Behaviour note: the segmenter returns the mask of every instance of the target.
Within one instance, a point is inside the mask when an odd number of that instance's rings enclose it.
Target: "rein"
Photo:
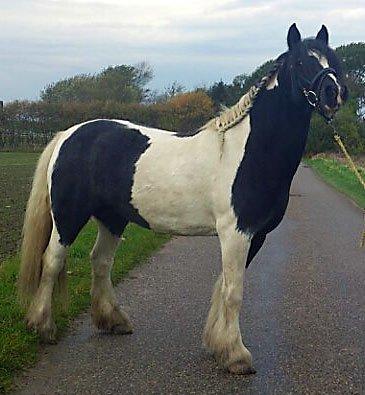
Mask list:
[[[333,137],[336,142],[344,155],[347,161],[350,168],[357,178],[359,182],[362,186],[365,193],[365,181],[356,166],[352,158],[348,152],[340,136],[337,132],[332,122],[332,119],[328,120],[326,120],[327,124],[332,128],[333,133]],[[364,247],[365,245],[365,209],[363,209],[364,225],[363,230],[361,234],[360,241],[360,248]]]
[[[333,133],[333,137],[335,141],[341,150],[348,163],[349,167],[352,171],[362,186],[365,193],[365,181],[356,166],[352,158],[348,152],[344,144],[333,123],[333,116],[328,116],[318,109],[318,105],[312,105],[315,109],[324,119],[327,124],[331,127]],[[363,209],[364,225],[360,238],[360,242],[359,244],[360,248],[365,247],[365,209]],[[326,75],[329,73],[327,71]]]

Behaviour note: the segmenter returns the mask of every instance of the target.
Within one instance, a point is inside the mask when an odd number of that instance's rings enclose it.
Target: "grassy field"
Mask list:
[[[365,191],[353,173],[347,166],[332,158],[319,157],[311,159],[307,159],[306,163],[312,167],[315,171],[318,174],[327,182],[342,192],[346,194],[357,203],[360,207],[365,208]],[[362,166],[358,168],[364,179],[365,177],[365,170]]]
[[[16,153],[0,152],[0,265],[4,258],[15,252],[18,248],[20,238],[22,222],[27,199],[29,194],[32,176],[35,166],[39,154],[31,153]]]
[[[0,240],[0,257],[1,261],[0,270],[0,393],[10,390],[14,374],[21,369],[32,364],[36,361],[39,347],[39,340],[36,335],[27,331],[24,322],[24,312],[17,302],[16,293],[16,282],[19,264],[19,259],[16,253],[19,241],[24,210],[30,187],[31,178],[38,155],[26,153],[0,153],[1,178],[0,203],[0,227],[1,231]],[[70,322],[76,315],[89,306],[90,302],[90,285],[91,281],[90,272],[89,254],[95,239],[97,230],[95,224],[90,222],[80,234],[69,253],[68,264],[69,282],[68,280],[69,305],[66,313],[56,304],[55,318],[60,334],[64,332]],[[116,260],[113,270],[113,282],[115,283],[125,275],[133,266],[145,260],[154,251],[165,243],[169,237],[157,234],[130,224],[124,233],[125,240],[119,248],[116,255]]]

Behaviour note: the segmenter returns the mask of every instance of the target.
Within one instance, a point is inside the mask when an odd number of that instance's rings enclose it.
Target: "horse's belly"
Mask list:
[[[177,190],[173,191],[167,191],[160,187],[156,186],[145,186],[142,191],[133,188],[132,199],[132,204],[137,209],[139,214],[147,221],[151,229],[160,232],[187,235],[193,235],[215,234],[215,220],[210,210],[204,205],[204,199],[200,199],[195,196],[184,196],[181,191]]]
[[[156,231],[176,234],[193,235],[215,234],[215,219],[212,211],[210,195],[210,189],[204,180],[195,177],[187,171],[183,172],[178,170],[174,171],[166,166],[163,170],[157,171],[150,168],[148,172],[137,171],[134,177],[134,181],[132,189],[132,205],[137,209],[140,216],[147,221],[150,227]]]

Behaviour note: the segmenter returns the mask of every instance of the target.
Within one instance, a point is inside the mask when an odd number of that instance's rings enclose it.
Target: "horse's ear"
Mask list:
[[[295,23],[293,23],[290,27],[288,32],[287,39],[289,50],[293,48],[297,43],[301,41],[301,36],[299,31]]]
[[[321,40],[322,41],[327,45],[328,45],[329,39],[329,34],[327,29],[325,25],[322,25],[322,26],[316,37],[317,40]]]

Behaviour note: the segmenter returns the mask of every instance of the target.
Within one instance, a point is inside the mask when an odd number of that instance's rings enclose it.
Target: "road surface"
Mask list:
[[[282,394],[365,394],[365,251],[358,248],[362,219],[361,210],[345,197],[322,182],[307,167],[301,167],[293,184],[289,208],[281,225],[269,235],[267,242],[247,271],[241,325],[245,344],[251,350],[257,374],[247,377],[230,375],[219,369],[213,359],[206,354],[201,346],[201,335],[208,309],[213,284],[220,270],[219,247],[217,237],[180,237],[172,240],[146,264],[135,269],[118,287],[118,294],[135,327],[135,334],[127,336],[112,336],[99,333],[91,327],[89,314],[82,314],[68,334],[58,345],[45,347],[41,354],[39,363],[18,379],[18,394]]]

